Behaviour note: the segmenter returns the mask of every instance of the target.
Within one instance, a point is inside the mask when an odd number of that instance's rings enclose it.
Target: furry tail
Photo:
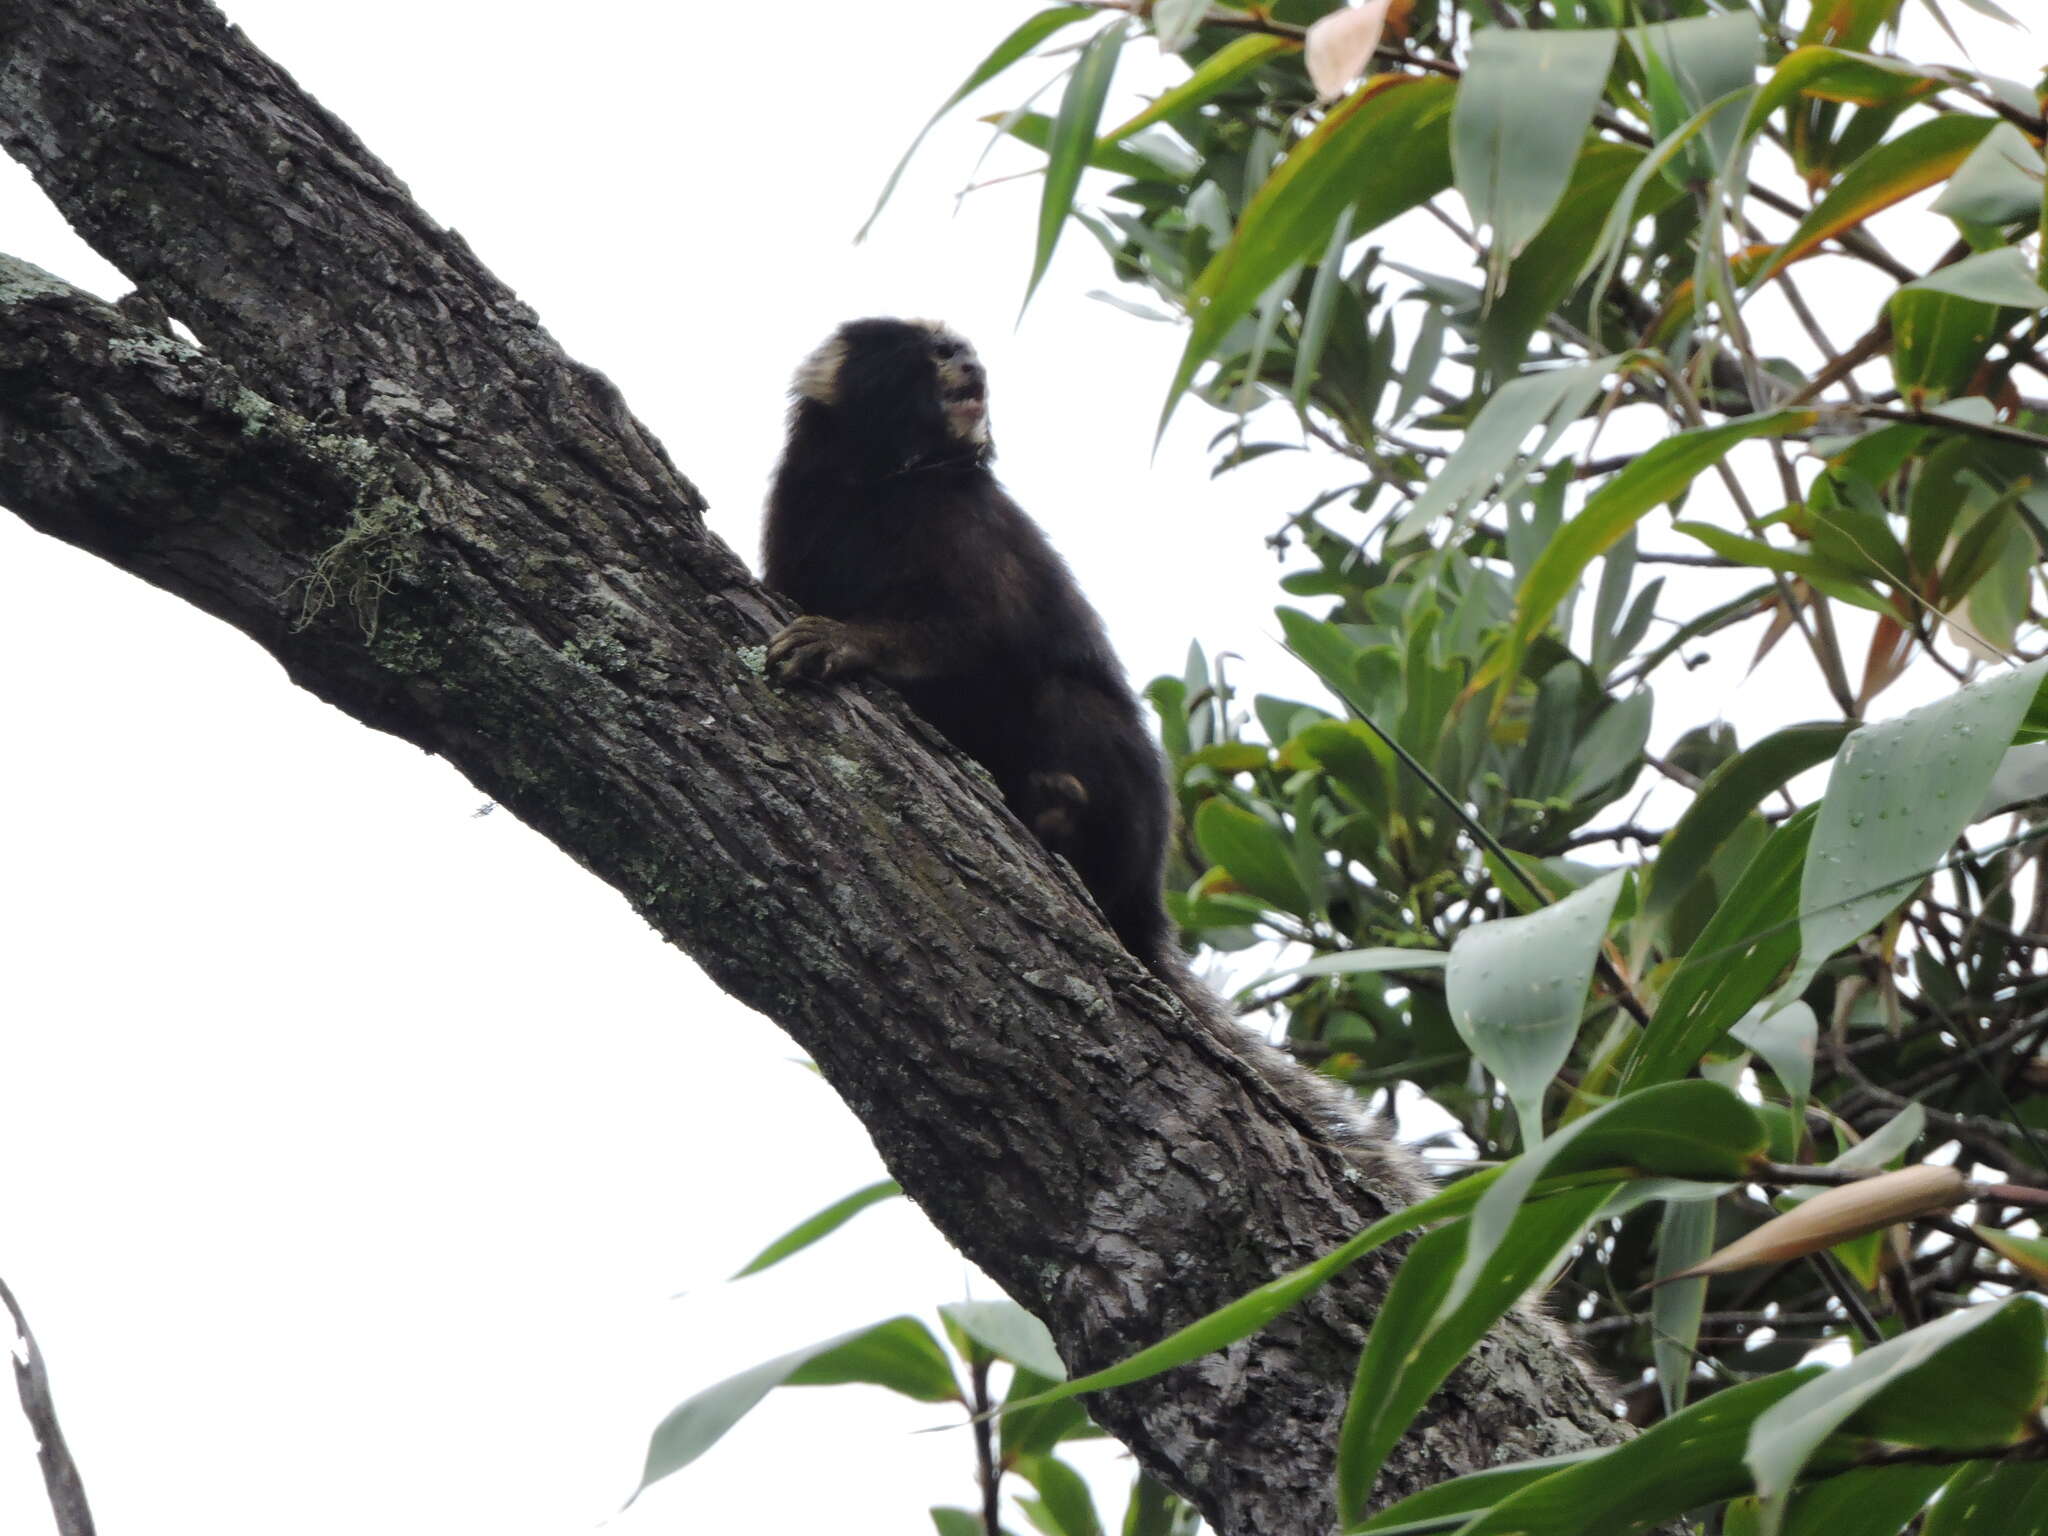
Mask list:
[[[1368,1113],[1349,1089],[1278,1050],[1238,1022],[1225,1000],[1195,975],[1182,951],[1168,942],[1148,965],[1212,1037],[1247,1061],[1262,1076],[1308,1134],[1343,1151],[1376,1195],[1393,1208],[1415,1203],[1431,1193],[1431,1183],[1421,1161],[1393,1138],[1388,1122]]]

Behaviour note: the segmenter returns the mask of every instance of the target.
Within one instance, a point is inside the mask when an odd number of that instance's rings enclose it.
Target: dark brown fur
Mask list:
[[[1159,896],[1171,810],[1160,759],[1099,619],[1042,533],[993,478],[985,428],[985,380],[971,350],[944,330],[912,322],[876,319],[850,322],[800,371],[785,450],[769,500],[764,541],[766,583],[806,610],[770,644],[769,660],[781,675],[821,681],[863,673],[888,681],[924,717],[991,773],[1018,820],[1075,866],[1119,938],[1141,959],[1157,964],[1172,941]]]
[[[768,664],[780,676],[817,682],[865,674],[887,680],[922,716],[991,772],[1016,817],[1074,865],[1122,942],[1175,991],[1204,1026],[1251,1058],[1306,1131],[1342,1145],[1389,1204],[1417,1198],[1427,1186],[1413,1160],[1368,1123],[1347,1091],[1247,1036],[1218,997],[1191,975],[1164,913],[1160,889],[1172,808],[1160,759],[1100,621],[1056,552],[990,473],[984,374],[970,347],[940,326],[872,318],[845,324],[797,371],[787,441],[768,502],[764,541],[766,583],[806,610],[769,643]]]

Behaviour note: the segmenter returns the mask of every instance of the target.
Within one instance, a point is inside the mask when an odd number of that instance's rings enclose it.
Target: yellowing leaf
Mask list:
[[[1968,1196],[1968,1182],[1957,1167],[1921,1164],[1889,1172],[1821,1192],[1786,1213],[1769,1220],[1700,1263],[1660,1278],[1658,1284],[1693,1276],[1719,1274],[1798,1258],[1898,1222],[1953,1208]]]
[[[1845,171],[1833,189],[1798,226],[1757,278],[1760,285],[1803,255],[1907,197],[1945,179],[1961,165],[1996,122],[1995,118],[1948,114],[1921,123],[1866,153]]]

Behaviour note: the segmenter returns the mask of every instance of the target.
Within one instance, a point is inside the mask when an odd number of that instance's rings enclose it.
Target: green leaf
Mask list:
[[[1385,1457],[1440,1385],[1500,1316],[1574,1244],[1605,1202],[1612,1185],[1596,1185],[1520,1205],[1503,1240],[1495,1245],[1474,1282],[1450,1306],[1438,1306],[1446,1282],[1469,1253],[1472,1221],[1457,1222],[1423,1235],[1406,1257],[1371,1328],[1340,1434],[1337,1469],[1339,1514],[1347,1523],[1359,1519]]]
[[[1500,481],[1499,495],[1505,499],[1525,482],[1530,471],[1600,395],[1614,360],[1602,359],[1591,363],[1536,372],[1509,381],[1489,397],[1449,458],[1387,538],[1390,546],[1424,534],[1441,515],[1451,514],[1462,523],[1463,514]],[[1522,441],[1537,427],[1545,429],[1534,450],[1522,456]],[[1445,542],[1456,537],[1456,526]]]
[[[1361,236],[1449,185],[1449,119],[1455,86],[1438,77],[1379,76],[1331,109],[1308,137],[1296,145],[1248,203],[1229,244],[1214,257],[1190,289],[1185,303],[1193,319],[1190,337],[1162,410],[1160,431],[1200,367],[1291,265],[1315,259],[1346,208],[1353,208],[1354,233]]]
[[[1219,797],[1206,800],[1196,814],[1195,831],[1203,853],[1214,863],[1223,867],[1235,884],[1271,905],[1301,915],[1312,915],[1316,905],[1297,872],[1284,833],[1257,814]]]
[[[1466,1474],[1411,1495],[1350,1530],[1353,1536],[1413,1536],[1456,1529],[1463,1523],[1461,1519],[1485,1511],[1519,1489],[1599,1453],[1590,1451],[1527,1460]]]
[[[1649,892],[1642,907],[1645,917],[1661,921],[1706,869],[1708,863],[1764,798],[1800,774],[1832,758],[1853,727],[1840,721],[1795,725],[1775,733],[1722,765],[1705,780],[1692,803],[1663,842],[1651,873]]]
[[[1809,1381],[1755,1418],[1745,1456],[1765,1507],[1767,1531],[1774,1530],[1786,1497],[1822,1443],[1844,1428],[1909,1445],[1949,1449],[1990,1449],[2010,1443],[2026,1431],[2043,1376],[2044,1323],[2041,1308],[2029,1298],[2015,1297],[1958,1311],[1867,1349],[1852,1362]]]
[[[1449,956],[1446,952],[1404,947],[1377,947],[1351,950],[1316,957],[1298,964],[1274,970],[1245,985],[1240,991],[1255,991],[1288,976],[1313,977],[1336,975],[1378,974],[1391,971],[1440,969],[1448,963]]]
[[[1780,436],[1813,425],[1815,414],[1807,411],[1778,411],[1682,432],[1657,443],[1610,479],[1544,548],[1517,595],[1514,625],[1510,635],[1469,686],[1470,693],[1518,671],[1528,644],[1545,628],[1566,594],[1575,586],[1586,568],[1652,509],[1685,493],[1695,478],[1740,443],[1764,435]]]
[[[1970,1465],[1957,1474],[1929,1515],[1923,1536],[2014,1536],[2018,1533],[2048,1530],[2048,1463],[2036,1462]]]
[[[2002,120],[1993,127],[1960,166],[1933,204],[1931,210],[1965,223],[1994,226],[2038,218],[2042,200],[2044,169],[2042,155],[2019,129]]]
[[[1176,1515],[1182,1506],[1178,1498],[1148,1474],[1141,1472],[1135,1477],[1121,1536],[1175,1536],[1177,1524]]]
[[[1677,129],[1682,119],[1753,85],[1763,56],[1763,40],[1756,16],[1746,9],[1727,13],[1652,24],[1634,35],[1644,41],[1637,47],[1653,83],[1659,71],[1667,71],[1677,98],[1663,110],[1653,111],[1653,130],[1660,139]],[[1728,160],[1741,134],[1742,114],[1735,102],[1730,100],[1704,127],[1709,159],[1693,154],[1689,177],[1699,179],[1715,175]]]
[[[1035,1407],[1018,1406],[1057,1387],[1061,1378],[1048,1378],[1022,1366],[1015,1369],[998,1418],[1001,1454],[1006,1464],[1018,1456],[1046,1453],[1062,1441],[1090,1430],[1089,1420],[1081,1404],[1070,1399]]]
[[[934,1506],[929,1511],[938,1536],[984,1536],[983,1522],[977,1513],[959,1508]]]
[[[1048,1454],[1019,1458],[1015,1468],[1040,1494],[1040,1507],[1035,1511],[1027,1510],[1036,1525],[1050,1536],[1102,1536],[1102,1526],[1086,1481],[1073,1468]]]
[[[699,1457],[776,1386],[869,1382],[927,1402],[961,1400],[946,1355],[923,1323],[913,1317],[900,1317],[815,1343],[737,1374],[687,1399],[664,1418],[651,1437],[640,1489],[679,1470]]]
[[[1086,46],[1075,66],[1053,123],[1041,199],[1033,265],[1023,303],[1027,305],[1047,268],[1071,210],[1082,173],[1094,149],[1096,131],[1126,33],[1126,24],[1121,18],[1096,35]]]
[[[954,107],[988,81],[1018,61],[1054,33],[1072,24],[1098,17],[1101,12],[1087,5],[1066,5],[1042,11],[1023,22],[990,53],[921,128],[887,180],[870,215],[855,237],[856,242],[863,241],[897,186],[902,174],[932,128]]]
[[[1572,752],[1562,796],[1577,804],[1598,791],[1608,790],[1608,798],[1618,798],[1627,788],[1610,789],[1626,773],[1631,782],[1639,770],[1652,723],[1653,695],[1646,687],[1612,703],[1600,714]]]
[[[1469,1219],[1426,1235],[1410,1252],[1372,1329],[1339,1441],[1339,1511],[1354,1519],[1386,1454],[1443,1379],[1498,1315],[1573,1242],[1617,1186],[1615,1164],[1677,1178],[1719,1178],[1741,1173],[1766,1139],[1761,1121],[1735,1094],[1717,1084],[1695,1081],[1662,1085],[1605,1106],[1561,1129],[1541,1147],[1505,1164],[1484,1187]],[[1569,1195],[1537,1200],[1543,1186],[1576,1174],[1593,1182]]]
[[[1605,30],[1516,29],[1494,27],[1475,34],[1454,110],[1450,149],[1456,184],[1477,224],[1492,226],[1493,259],[1503,270],[1545,225],[1569,183],[1614,58],[1618,34]]]
[[[1696,1080],[1659,1085],[1617,1100],[1559,1129],[1549,1141],[1504,1165],[1498,1178],[1481,1193],[1471,1221],[1472,1237],[1460,1269],[1438,1305],[1445,1313],[1461,1304],[1517,1218],[1520,1206],[1546,1177],[1619,1165],[1660,1177],[1711,1181],[1741,1175],[1766,1142],[1766,1132],[1756,1112],[1723,1085]]]
[[[1340,216],[1318,265],[1308,304],[1303,313],[1297,343],[1291,396],[1297,412],[1306,411],[1337,308],[1337,298],[1349,283],[1341,262],[1351,234],[1352,210],[1346,209]]]
[[[1649,1530],[1690,1510],[1746,1491],[1750,1481],[1741,1458],[1755,1422],[1812,1377],[1813,1369],[1781,1373],[1731,1387],[1664,1420],[1619,1447],[1581,1461],[1508,1496],[1458,1534],[1464,1536],[1584,1536]]]
[[[1894,1536],[1906,1527],[1930,1497],[1956,1473],[1950,1466],[1893,1466],[1856,1470],[1808,1484],[1795,1491],[1787,1512],[1783,1536]]]
[[[1756,135],[1774,112],[1803,96],[1867,106],[1892,106],[1940,90],[1941,83],[1903,61],[1810,44],[1796,49],[1782,59],[1756,96],[1745,117],[1741,136],[1745,142]]]
[[[791,1386],[817,1386],[859,1383],[877,1385],[922,1402],[960,1401],[960,1393],[946,1354],[923,1321],[906,1315],[857,1332],[828,1351],[799,1362],[785,1380]]]
[[[1888,616],[1896,615],[1893,605],[1869,589],[1854,584],[1862,575],[1863,560],[1849,570],[1813,552],[1781,548],[1760,539],[1747,538],[1707,524],[1681,519],[1673,522],[1673,530],[1694,538],[1724,558],[1756,568],[1796,574],[1840,600]]]
[[[2036,280],[2033,269],[2022,250],[2010,246],[1974,253],[1906,284],[1900,292],[1933,292],[1953,295],[1991,305],[2030,309],[2048,308],[2048,294]]]
[[[942,1304],[938,1309],[945,1323],[996,1357],[1055,1381],[1065,1378],[1066,1371],[1050,1333],[1042,1322],[1018,1304],[1003,1299]]]
[[[1651,1295],[1652,1344],[1658,1385],[1667,1416],[1682,1409],[1687,1403],[1708,1281],[1703,1275],[1679,1280],[1658,1287]],[[1668,1275],[1687,1270],[1707,1258],[1713,1250],[1717,1215],[1716,1201],[1668,1201],[1658,1224],[1656,1273]]]
[[[1596,960],[1627,871],[1617,870],[1550,907],[1524,916],[1497,919],[1467,927],[1455,940],[1445,974],[1446,996],[1455,1027],[1477,1058],[1500,1080],[1515,1105],[1525,1146],[1534,1146],[1543,1136],[1541,1108],[1544,1092],[1568,1057],[1579,1027]]]
[[[1789,820],[1771,836],[1718,907],[1669,982],[1623,1073],[1623,1092],[1682,1077],[1771,986],[1798,953],[1798,891],[1815,816],[1809,810]]]
[[[1160,144],[1125,145],[1105,138],[1094,143],[1086,157],[1086,165],[1137,181],[1177,184],[1199,168],[1174,149],[1170,156]],[[995,113],[981,119],[1021,142],[1042,152],[1049,152],[1056,124],[1053,118],[1034,112]]]
[[[1800,1000],[1781,1007],[1766,1005],[1751,1010],[1729,1028],[1729,1034],[1764,1059],[1785,1087],[1787,1097],[1797,1112],[1808,1096],[1811,1088],[1818,1035],[1818,1022],[1810,1006]]]
[[[1757,289],[1792,262],[1893,204],[1948,177],[1959,167],[1998,120],[1990,117],[1946,114],[1918,124],[1860,156],[1783,243],[1774,257],[1762,267],[1749,286]]]
[[[1633,147],[1597,140],[1587,145],[1573,169],[1572,178],[1547,225],[1518,255],[1480,320],[1480,356],[1483,373],[1490,381],[1512,376],[1521,366],[1531,338],[1573,290],[1598,251],[1605,221],[1646,156]],[[1680,194],[1661,180],[1634,198],[1634,207],[1643,218],[1659,214]]]
[[[1151,125],[1194,109],[1241,81],[1279,53],[1299,52],[1301,44],[1293,39],[1264,33],[1249,33],[1230,42],[1203,61],[1189,78],[1160,95],[1139,113],[1103,134],[1102,143],[1119,141]]]
[[[1423,1200],[1383,1218],[1321,1258],[1276,1278],[1118,1363],[1021,1401],[1016,1407],[1039,1407],[1080,1395],[1132,1384],[1226,1347],[1252,1335],[1361,1258],[1403,1234],[1469,1212],[1505,1170],[1505,1165],[1474,1174]],[[1574,1164],[1569,1173],[1531,1190],[1539,1195],[1594,1182],[1608,1187],[1625,1174],[1619,1169],[1592,1174]],[[1715,1087],[1697,1083],[1672,1086],[1687,1088]]]
[[[1800,890],[1802,963],[1782,995],[1796,998],[1824,960],[1884,919],[1907,899],[1970,822],[2036,693],[2048,675],[2048,660],[1991,676],[1897,719],[1865,725],[1851,735],[1837,758],[1820,808]]]
[[[736,1280],[765,1270],[829,1235],[870,1205],[902,1194],[900,1186],[891,1180],[883,1180],[860,1189],[825,1208],[776,1239],[731,1277]]]

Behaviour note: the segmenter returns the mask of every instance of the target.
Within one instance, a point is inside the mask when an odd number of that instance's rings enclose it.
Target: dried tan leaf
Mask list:
[[[1819,1193],[1787,1212],[1770,1220],[1693,1267],[1660,1278],[1657,1284],[1688,1277],[1716,1274],[1798,1258],[1901,1221],[1952,1208],[1968,1198],[1968,1182],[1957,1167],[1922,1164],[1883,1173]]]
[[[1332,101],[1344,95],[1365,72],[1385,28],[1391,0],[1364,0],[1363,4],[1331,12],[1311,24],[1305,36],[1305,67],[1322,101]]]

